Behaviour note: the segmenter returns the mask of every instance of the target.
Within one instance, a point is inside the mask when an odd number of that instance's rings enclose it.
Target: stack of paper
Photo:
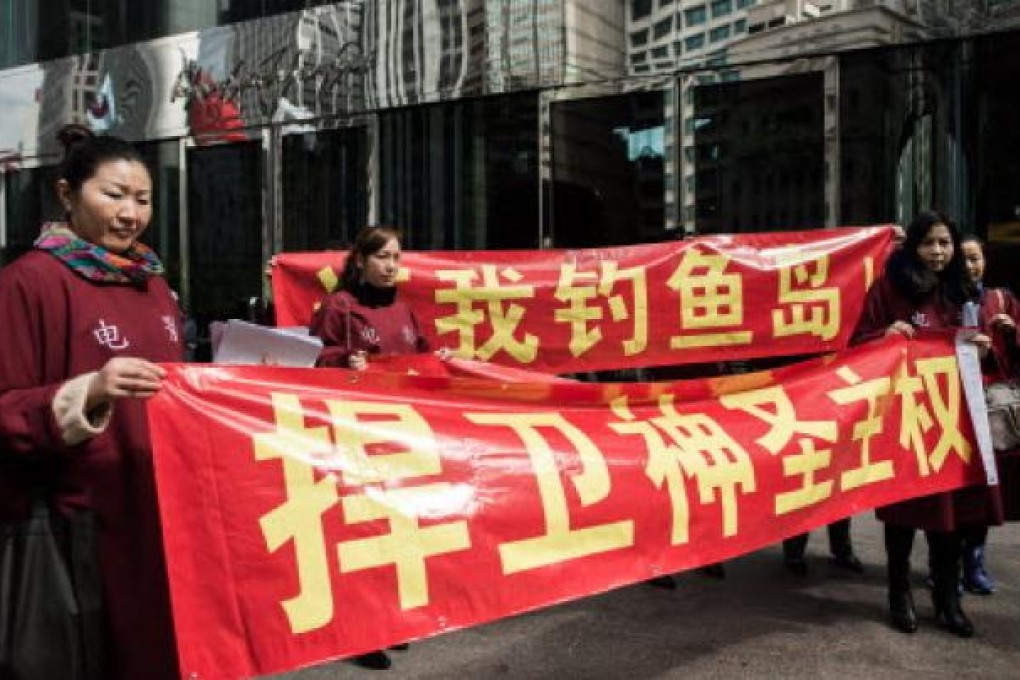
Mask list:
[[[224,322],[213,322],[210,327],[214,363],[252,365],[271,365],[301,367],[313,367],[322,347],[321,338],[309,335],[307,327],[280,328],[263,326],[235,319]]]

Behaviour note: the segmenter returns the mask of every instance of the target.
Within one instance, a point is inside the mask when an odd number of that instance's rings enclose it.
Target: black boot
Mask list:
[[[724,579],[726,575],[724,563],[720,562],[718,563],[712,563],[697,568],[696,572],[701,575],[717,579]]]
[[[974,635],[973,626],[961,608],[959,591],[962,538],[956,532],[928,532],[929,545],[932,552],[935,567],[933,597],[937,621],[943,628],[960,637],[968,638]]]
[[[385,670],[390,668],[392,664],[390,657],[383,650],[378,650],[353,657],[352,661],[357,665],[367,669],[378,670]]]
[[[863,573],[864,569],[863,562],[854,554],[850,538],[850,519],[846,518],[832,523],[828,525],[828,531],[830,550],[832,556],[831,563],[838,567],[859,573]]]
[[[809,536],[808,532],[784,540],[782,545],[783,549],[783,553],[784,567],[790,572],[799,576],[805,576],[808,571],[807,563],[805,557],[806,547]]]
[[[910,564],[909,560],[915,529],[886,524],[884,534],[887,558],[888,595],[890,620],[893,627],[904,633],[915,633],[918,626],[917,616],[910,587]]]
[[[667,574],[651,578],[645,581],[645,584],[651,586],[668,590],[676,590],[677,586],[676,580],[674,579],[672,575]]]

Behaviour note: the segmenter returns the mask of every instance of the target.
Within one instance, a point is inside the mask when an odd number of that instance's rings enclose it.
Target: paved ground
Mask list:
[[[678,589],[671,591],[639,585],[416,643],[406,652],[393,652],[394,666],[390,671],[367,671],[343,661],[283,676],[293,680],[376,677],[380,680],[471,678],[776,678],[899,678],[910,672],[915,678],[1020,678],[1020,525],[993,529],[989,543],[990,569],[1000,582],[999,592],[989,597],[965,596],[963,605],[978,631],[974,639],[960,640],[934,626],[931,601],[921,582],[927,553],[921,537],[915,550],[916,599],[922,628],[913,636],[895,632],[887,624],[881,527],[869,514],[855,519],[853,532],[856,548],[867,566],[864,575],[848,574],[827,564],[825,531],[816,531],[808,548],[810,572],[806,579],[784,571],[777,546],[728,562],[726,579],[718,580],[690,573],[678,576]]]

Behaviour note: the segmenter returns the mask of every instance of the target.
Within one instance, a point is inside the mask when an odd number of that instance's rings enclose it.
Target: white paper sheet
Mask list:
[[[211,331],[213,342],[213,361],[220,364],[263,365],[272,365],[298,367],[313,367],[322,347],[321,338],[309,335],[306,327],[282,328],[262,326],[233,318],[222,325],[222,330]]]

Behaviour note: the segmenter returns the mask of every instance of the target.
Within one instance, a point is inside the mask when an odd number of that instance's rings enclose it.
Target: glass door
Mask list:
[[[248,317],[251,300],[261,295],[264,260],[263,180],[264,170],[264,148],[261,140],[208,146],[191,146],[186,150],[187,198],[187,259],[183,291],[186,312],[194,326],[196,335],[195,360],[209,360],[211,356],[208,327],[211,321]]]
[[[335,249],[345,249],[359,230],[367,224],[368,212],[367,162],[369,150],[368,134],[364,125],[337,129],[283,135],[281,145],[282,167],[282,204],[283,248],[284,252]]]

